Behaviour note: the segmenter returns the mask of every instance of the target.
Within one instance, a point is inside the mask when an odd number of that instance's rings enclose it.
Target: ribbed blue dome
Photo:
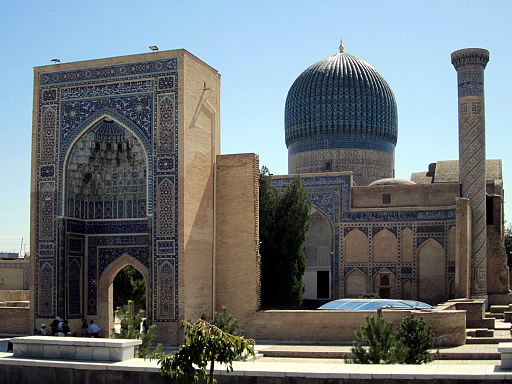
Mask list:
[[[290,154],[313,150],[336,148],[356,148],[373,149],[393,153],[397,140],[397,109],[395,99],[390,87],[384,79],[371,65],[356,57],[343,52],[339,52],[312,65],[301,74],[292,85],[287,97],[285,111],[285,140]]]

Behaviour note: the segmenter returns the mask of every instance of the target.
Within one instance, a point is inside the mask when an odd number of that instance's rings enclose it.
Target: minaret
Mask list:
[[[459,147],[459,178],[462,188],[462,197],[469,199],[472,210],[472,216],[471,231],[472,235],[471,250],[471,284],[470,291],[471,297],[485,297],[487,293],[487,280],[486,271],[487,267],[486,244],[486,213],[485,134],[484,93],[484,71],[489,59],[489,53],[486,49],[472,48],[455,51],[451,55],[452,63],[457,71],[458,87]]]

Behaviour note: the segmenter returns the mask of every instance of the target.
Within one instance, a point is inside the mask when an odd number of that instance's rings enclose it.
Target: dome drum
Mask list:
[[[291,173],[317,172],[320,165],[314,158],[318,158],[318,153],[303,157],[310,157],[313,162],[308,170],[307,164],[298,168],[291,163],[297,163],[297,154],[313,151],[329,151],[331,157],[340,159],[346,158],[347,163],[333,161],[333,171],[355,170],[359,165],[372,170],[376,163],[369,160],[367,164],[359,163],[351,163],[351,159],[343,154],[333,155],[332,150],[342,151],[349,149],[369,150],[388,154],[386,161],[376,162],[386,168],[375,172],[382,177],[393,177],[394,169],[394,152],[397,139],[397,109],[395,99],[390,87],[384,79],[372,66],[360,59],[344,52],[340,52],[312,65],[301,74],[292,85],[287,97],[285,111],[285,139],[289,154],[289,169]],[[370,177],[365,183],[377,180]]]

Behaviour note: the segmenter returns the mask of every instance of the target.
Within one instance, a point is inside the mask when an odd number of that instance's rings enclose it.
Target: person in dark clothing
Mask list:
[[[64,320],[63,323],[62,328],[62,332],[65,336],[69,336],[71,335],[71,331],[67,320]]]

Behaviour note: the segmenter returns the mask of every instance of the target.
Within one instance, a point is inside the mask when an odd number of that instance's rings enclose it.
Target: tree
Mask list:
[[[260,244],[262,283],[262,304],[264,308],[299,308],[305,288],[302,279],[305,269],[305,256],[302,248],[309,225],[311,202],[298,176],[287,186],[279,190],[271,185],[271,177],[267,168],[263,167],[261,171],[259,180],[260,188],[259,198],[260,202],[259,218],[260,232]]]
[[[232,363],[246,353],[255,356],[254,347],[254,340],[244,338],[226,333],[216,326],[200,319],[193,324],[185,321],[181,323],[185,333],[185,338],[178,351],[173,355],[162,355],[159,359],[160,368],[162,376],[168,376],[181,380],[186,384],[191,384],[196,382],[201,378],[206,380],[207,376],[207,366],[210,362],[208,379],[208,383],[212,384],[215,382],[214,377],[214,370],[215,362],[219,362],[227,365],[227,371],[233,371]]]
[[[505,234],[504,238],[505,246],[506,251],[508,260],[508,266],[512,268],[512,224],[510,224],[505,227]]]
[[[145,311],[141,309],[136,314],[135,309],[134,301],[130,300],[125,306],[116,308],[116,317],[121,320],[121,331],[118,335],[112,330],[111,338],[118,339],[141,339],[142,343],[139,347],[137,356],[145,358],[151,355],[150,348],[155,337],[156,325],[152,325],[141,330],[141,324],[145,316]],[[157,353],[161,352],[163,347],[162,344],[158,344],[155,352]]]
[[[214,318],[212,324],[216,326],[225,332],[237,336],[243,336],[243,331],[240,327],[238,320],[235,317],[228,313],[226,307],[223,306],[221,312],[214,312]]]
[[[400,363],[409,364],[418,364],[427,363],[432,361],[436,358],[428,352],[434,347],[435,338],[430,326],[423,320],[423,316],[419,318],[413,315],[411,315],[402,319],[396,333],[396,339],[406,348],[407,352],[404,358]]]
[[[386,363],[390,364],[397,363],[404,359],[406,355],[406,351],[402,344],[397,341],[393,332],[394,324],[390,321],[386,321],[382,314],[380,307],[377,311],[377,318],[370,316],[365,316],[365,323],[361,326],[360,330],[356,331],[356,339],[353,344],[352,353],[353,357],[347,361],[362,364],[377,364]]]
[[[114,294],[115,292],[113,303],[114,310],[127,304],[129,300],[133,300],[136,309],[145,309],[146,293],[146,288],[145,281],[141,273],[131,266],[127,265],[118,273],[114,279],[113,286],[114,284]]]
[[[360,330],[356,331],[356,338],[352,351],[353,358],[347,359],[347,362],[366,364],[394,363],[405,364],[420,364],[430,362],[436,358],[428,352],[434,346],[435,338],[430,326],[421,318],[418,318],[413,315],[403,318],[396,332],[393,332],[394,324],[390,321],[386,321],[382,314],[382,309],[377,309],[377,318],[370,316],[366,316],[365,321]]]

